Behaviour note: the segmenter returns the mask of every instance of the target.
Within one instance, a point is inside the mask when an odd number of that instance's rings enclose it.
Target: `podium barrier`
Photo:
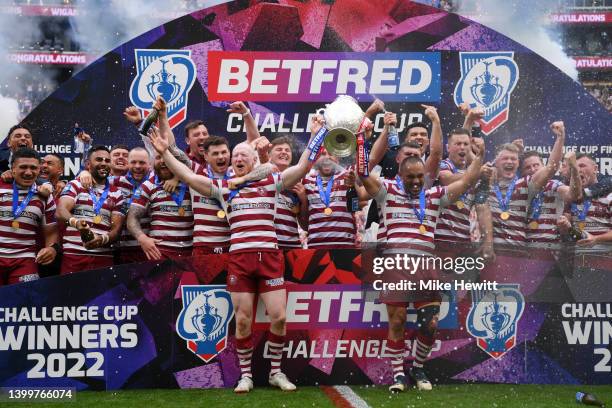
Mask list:
[[[0,386],[68,386],[80,389],[107,390],[137,388],[204,388],[233,386],[239,375],[231,305],[225,286],[226,273],[221,256],[215,255],[202,258],[183,258],[82,272],[0,288]],[[497,248],[497,260],[471,272],[439,271],[440,281],[475,283],[497,282],[497,290],[452,288],[443,292],[438,338],[425,368],[435,383],[479,382],[561,384],[607,384],[612,364],[609,345],[612,338],[612,279],[612,251],[579,252],[573,247],[551,249],[531,248]],[[387,316],[385,306],[379,302],[380,293],[372,289],[373,281],[385,275],[373,273],[380,251],[370,250],[286,250],[287,339],[283,353],[282,370],[298,385],[345,384],[383,384],[391,381],[391,365],[386,356]],[[254,312],[253,336],[254,342],[253,371],[255,382],[265,384],[270,364],[266,343],[267,317],[260,301]],[[409,305],[406,335],[406,365],[414,354],[415,310]],[[437,245],[436,257],[455,260],[472,252],[471,247]]]

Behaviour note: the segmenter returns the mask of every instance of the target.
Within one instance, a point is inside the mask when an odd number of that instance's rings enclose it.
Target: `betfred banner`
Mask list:
[[[593,154],[603,175],[612,175],[612,146],[609,140],[612,118],[605,108],[580,85],[535,53],[489,28],[457,15],[406,0],[387,2],[370,2],[346,0],[301,2],[282,0],[278,2],[229,2],[195,12],[168,22],[116,48],[82,70],[33,110],[24,121],[33,128],[35,148],[42,153],[57,153],[65,158],[67,176],[73,176],[81,166],[81,158],[73,150],[70,136],[75,122],[92,136],[95,144],[136,146],[142,144],[136,128],[124,119],[123,109],[135,104],[146,116],[156,95],[165,95],[172,99],[174,133],[179,147],[185,148],[184,127],[191,120],[203,120],[210,134],[224,136],[234,145],[244,140],[244,123],[240,114],[227,114],[228,104],[237,100],[245,101],[257,123],[259,133],[267,137],[290,136],[299,146],[308,141],[310,116],[341,94],[353,95],[364,112],[375,97],[384,100],[386,110],[398,114],[398,129],[401,138],[411,123],[425,120],[423,104],[436,106],[444,135],[463,125],[463,118],[456,105],[462,102],[485,109],[486,115],[480,124],[487,141],[487,160],[491,160],[496,146],[520,138],[527,149],[540,151],[546,158],[552,144],[549,126],[553,121],[564,120],[567,132],[566,150]],[[374,119],[376,134],[383,130],[383,113]],[[603,61],[589,61],[584,65],[602,68]]]
[[[211,262],[209,257],[119,266],[105,270],[88,271],[0,288],[0,386],[58,386],[91,389],[230,387],[240,375],[234,335],[235,327],[231,300],[225,286],[227,274],[222,262]],[[555,250],[498,248],[496,262],[457,274],[452,271],[440,274],[439,280],[429,280],[422,283],[442,290],[438,337],[426,369],[438,383],[474,382],[562,384],[602,384],[609,383],[612,304],[609,300],[612,259],[608,254],[580,255],[571,247]],[[378,276],[363,261],[368,253],[350,250],[336,251],[293,250],[285,253],[287,290],[287,338],[283,351],[282,367],[290,379],[299,385],[330,384],[385,384],[391,381],[392,370],[387,347],[387,312],[377,285]],[[270,365],[266,337],[270,321],[260,298],[253,311],[253,361],[254,379],[264,385]],[[405,343],[407,362],[415,357],[416,309],[408,302]],[[458,259],[469,252],[456,246],[444,250],[445,259]]]

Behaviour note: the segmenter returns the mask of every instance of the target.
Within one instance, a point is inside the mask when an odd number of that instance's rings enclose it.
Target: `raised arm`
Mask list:
[[[548,160],[547,165],[543,167],[534,174],[530,184],[530,191],[540,191],[553,176],[559,168],[563,152],[563,148],[565,140],[565,132],[564,123],[561,121],[551,123],[550,127],[556,136],[556,140]]]
[[[576,156],[575,152],[568,152],[565,157],[565,159],[568,165],[570,175],[570,179],[569,186],[559,186],[558,192],[565,203],[570,203],[581,200],[583,196],[582,183],[579,174],[578,168],[576,162]]]
[[[432,123],[432,128],[429,148],[430,150],[429,155],[425,163],[425,171],[430,177],[432,181],[436,179],[443,154],[442,137],[442,130],[439,116],[435,107],[427,105],[422,105],[425,109],[425,114]]]
[[[153,146],[162,156],[166,165],[171,171],[176,176],[195,190],[205,196],[210,196],[212,193],[212,180],[204,176],[195,174],[191,169],[184,164],[180,162],[172,155],[168,149],[168,140],[166,136],[155,129],[152,129],[150,136],[151,142]]]
[[[298,163],[294,166],[289,167],[282,172],[282,177],[283,189],[289,189],[302,180],[305,175],[307,174],[311,166],[311,162],[308,157],[313,153],[315,157],[318,152],[320,145],[316,147],[317,151],[312,152],[310,146],[319,131],[324,126],[324,119],[318,115],[313,117],[310,127],[311,133],[311,137],[300,157]]]
[[[485,149],[484,142],[480,141],[475,141],[474,148],[476,156],[464,174],[462,178],[448,185],[447,190],[447,197],[450,202],[454,202],[471,186],[477,181],[480,176],[480,169],[482,165],[483,157]]]
[[[240,101],[236,101],[229,105],[229,109],[227,109],[227,112],[232,113],[236,113],[241,114],[244,122],[247,139],[246,142],[251,143],[261,136],[260,135],[254,118],[251,113],[250,109],[248,109],[244,103]]]

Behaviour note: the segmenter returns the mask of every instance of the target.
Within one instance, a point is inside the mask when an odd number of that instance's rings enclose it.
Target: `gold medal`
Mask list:
[[[181,206],[178,210],[179,217],[180,216],[184,216],[185,214],[185,209],[182,207]]]
[[[419,230],[421,234],[425,234],[427,233],[427,229],[426,229],[425,225],[421,224],[419,228]]]
[[[19,229],[20,225],[20,224],[17,220],[13,220],[11,224],[12,228],[16,230]]]
[[[457,200],[455,204],[458,209],[463,209],[465,206],[464,202],[460,200]]]
[[[529,228],[533,230],[534,230],[538,229],[539,225],[539,223],[538,222],[534,220],[535,221],[533,221],[529,223]]]
[[[217,217],[221,219],[225,218],[225,212],[222,210],[218,210],[217,213]]]
[[[581,222],[583,221],[579,222],[578,223],[578,227],[580,231],[583,231],[585,228],[585,222]]]
[[[300,212],[300,208],[299,205],[296,205],[292,207],[291,208],[292,213],[297,214]]]
[[[93,219],[93,223],[96,224],[98,224],[102,222],[102,218],[101,215],[95,215]]]
[[[333,212],[334,211],[330,208],[328,207],[324,209],[324,213],[325,215],[330,216]]]
[[[508,220],[510,216],[510,214],[506,211],[505,211],[501,213],[500,218],[503,220]]]

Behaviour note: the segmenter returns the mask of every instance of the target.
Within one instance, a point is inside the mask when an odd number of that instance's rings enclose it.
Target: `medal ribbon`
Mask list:
[[[215,177],[215,175],[211,166],[209,165],[211,164],[207,164],[208,177],[214,180],[218,179],[218,177]],[[227,180],[231,177],[229,177],[228,171],[227,169],[225,173],[223,176],[223,180]]]
[[[178,207],[181,207],[186,193],[187,188],[187,184],[181,182],[180,185],[178,193],[172,193],[171,196]]]
[[[419,221],[422,226],[425,217],[426,199],[425,190],[422,188],[419,194],[419,207],[418,211],[416,207],[417,206],[413,207],[415,214]],[[396,177],[396,184],[398,188],[402,193],[406,194],[401,179],[398,174]]]
[[[509,208],[510,201],[514,191],[516,182],[518,177],[515,176],[510,183],[506,192],[505,198],[503,197],[498,183],[493,186],[499,205],[503,212],[507,212]]]
[[[26,196],[23,201],[19,205],[19,190],[15,181],[13,181],[13,195],[12,208],[13,218],[17,219],[25,209],[31,200],[34,194],[37,190],[36,184],[33,184],[30,188]]]
[[[578,208],[576,203],[572,203],[571,206],[571,211],[572,215],[577,215],[580,222],[581,221],[585,221],[589,209],[591,205],[591,200],[587,199],[586,198],[583,202],[583,209],[581,212]]]
[[[99,215],[101,209],[108,195],[110,187],[108,180],[106,180],[105,187],[105,188],[99,199],[98,200],[97,195],[93,187],[89,189],[89,193],[93,204],[93,210],[95,215]]]
[[[539,219],[541,211],[543,200],[543,192],[539,192],[533,199],[531,205],[531,209],[530,218],[537,221]]]
[[[316,181],[317,183],[319,194],[320,197],[327,209],[330,205],[331,193],[333,185],[334,177],[333,175],[328,182],[326,189],[325,190],[322,183],[322,179],[320,175],[317,175]]]
[[[126,177],[133,187],[131,196],[128,202],[128,207],[132,205],[133,200],[139,198],[141,194],[141,187],[143,182],[149,178],[149,173],[145,174],[141,182],[139,182],[133,178],[133,177],[130,171],[129,170],[126,176]],[[157,175],[156,177],[156,184],[157,182]]]

